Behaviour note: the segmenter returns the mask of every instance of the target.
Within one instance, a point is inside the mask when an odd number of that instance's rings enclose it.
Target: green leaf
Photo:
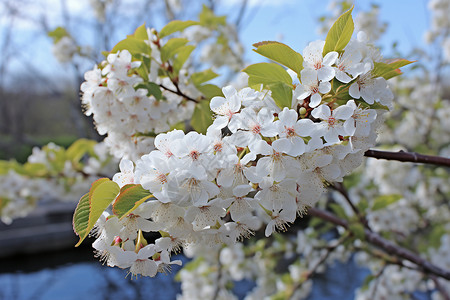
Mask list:
[[[403,196],[399,194],[392,194],[388,195],[381,195],[376,197],[373,203],[371,211],[376,211],[384,208],[388,206],[393,203],[394,203],[403,198]]]
[[[23,165],[23,169],[27,175],[34,177],[40,177],[45,175],[48,174],[49,171],[46,165],[42,163],[26,163]]]
[[[120,190],[119,186],[114,182],[107,178],[101,178],[94,182],[91,187],[89,193],[81,197],[74,214],[73,223],[74,232],[79,236],[80,240],[75,246],[79,246],[89,233],[103,212],[111,203],[116,197]]]
[[[175,20],[170,22],[167,25],[162,28],[158,35],[159,38],[163,38],[173,33],[177,32],[182,31],[188,27],[200,24],[199,22],[190,20],[186,21]]]
[[[113,213],[119,217],[120,219],[129,214],[134,210],[141,204],[153,196],[149,191],[144,189],[140,184],[128,184],[121,189],[119,194],[113,204]]]
[[[431,233],[429,234],[428,241],[428,247],[431,247],[437,249],[441,246],[441,237],[448,232],[443,224],[438,224],[440,225],[435,225],[432,229]]]
[[[205,5],[203,3],[203,7],[201,13],[199,14],[199,18],[200,24],[206,27],[215,29],[216,28],[220,25],[226,25],[226,16],[216,16],[212,10]]]
[[[210,69],[208,69],[203,71],[194,73],[191,75],[191,79],[194,85],[198,86],[199,85],[203,83],[213,79],[217,77],[219,75]]]
[[[303,68],[303,58],[300,53],[297,52],[288,46],[282,43],[274,41],[266,41],[262,42],[256,43],[252,45],[257,48],[252,50],[266,57],[287,67],[297,73],[300,78],[300,73]]]
[[[145,23],[139,27],[135,30],[134,34],[132,35],[131,36],[137,39],[144,40],[146,40],[145,41],[149,39],[148,36],[146,25]],[[130,37],[129,35],[128,37]]]
[[[163,62],[165,62],[172,58],[179,50],[182,47],[188,43],[188,40],[184,38],[172,38],[163,46],[162,46],[160,50],[162,63]]]
[[[149,45],[144,41],[140,39],[133,37],[130,36],[116,44],[111,51],[111,53],[115,53],[119,51],[126,50],[127,50],[134,56],[141,54],[145,55],[150,56],[151,52],[151,49]]]
[[[54,43],[56,43],[61,39],[66,36],[70,36],[66,29],[63,27],[58,27],[54,29],[54,30],[47,33],[49,37],[51,37],[54,41]]]
[[[291,108],[292,104],[292,94],[293,92],[291,86],[288,85],[283,82],[278,82],[267,85],[267,86],[272,92],[272,97],[277,105],[282,109],[285,107]]]
[[[347,215],[343,207],[340,205],[336,203],[329,203],[330,207],[335,214],[339,217],[343,219],[348,219]]]
[[[260,84],[266,85],[272,83],[283,82],[287,84],[292,86],[292,79],[285,69],[279,65],[274,63],[258,63],[249,66],[242,71],[249,75],[249,80],[248,82],[249,86]]]
[[[159,86],[155,83],[146,81],[147,82],[142,82],[136,85],[135,88],[136,90],[141,88],[147,90],[147,96],[149,96],[153,95],[157,100],[161,100],[162,98],[162,92]]]
[[[396,69],[410,64],[415,62],[417,61],[411,61],[404,59],[395,59],[388,62],[389,66],[390,66]]]
[[[224,96],[221,89],[217,86],[212,84],[203,84],[205,85],[197,86],[197,88],[207,99],[211,99],[216,96],[220,96],[222,97]]]
[[[9,198],[1,197],[0,198],[0,215],[3,208],[5,208],[10,201],[10,199]]]
[[[177,73],[179,72],[192,52],[195,48],[195,46],[193,45],[186,45],[184,46],[179,48],[177,52],[176,56],[173,60],[173,64],[174,72]]]
[[[91,155],[94,155],[94,147],[97,143],[97,142],[93,140],[84,139],[80,139],[76,141],[66,150],[66,158],[74,163],[75,163],[79,162],[84,155],[88,153]]]
[[[364,224],[358,223],[350,223],[349,226],[349,230],[353,233],[355,237],[361,240],[365,240],[365,229],[363,225]]]
[[[74,213],[73,220],[73,229],[75,233],[79,236],[81,236],[85,235],[89,222],[89,205],[90,207],[89,198],[89,193],[87,193],[81,197],[77,206]],[[76,246],[77,246],[81,243],[79,242]]]
[[[398,76],[402,74],[402,73],[399,68],[405,66],[414,62],[415,61],[410,61],[403,59],[398,59],[388,63],[375,62],[374,64],[374,68],[372,71],[372,75],[374,78],[378,77],[382,77],[387,80],[396,76]]]
[[[191,125],[195,131],[199,132],[200,133],[206,133],[207,128],[213,123],[212,113],[210,109],[209,102],[204,100],[197,103],[195,107],[191,121]]]
[[[354,25],[353,20],[351,15],[353,7],[338,18],[329,31],[326,38],[324,47],[323,52],[323,56],[330,52],[335,51],[340,52],[343,50],[350,40],[354,30]]]

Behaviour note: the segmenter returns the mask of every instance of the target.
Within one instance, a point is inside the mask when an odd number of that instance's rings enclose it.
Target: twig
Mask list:
[[[365,229],[365,239],[370,243],[382,249],[388,253],[392,254],[407,260],[419,266],[423,272],[433,274],[440,277],[450,280],[450,270],[445,270],[431,263],[409,250],[399,246],[383,238],[378,234]],[[311,207],[308,210],[308,214],[322,219],[337,225],[344,227],[345,229],[349,229],[349,225],[346,221],[341,219],[334,215],[326,211]]]
[[[181,92],[181,91],[177,85],[175,85],[177,89],[176,91],[173,90],[164,86],[165,85],[160,84],[159,86],[163,89],[167,91],[171,92],[184,98],[190,101],[192,101],[196,103],[198,103],[198,100],[195,99],[188,96]]]
[[[342,183],[336,183],[333,185],[331,185],[331,189],[332,188],[340,193],[344,198],[351,208],[352,210],[368,230],[372,231],[370,227],[366,218],[354,204],[351,200],[349,195],[347,191]]]
[[[450,159],[448,158],[437,156],[425,155],[413,152],[408,152],[400,151],[396,152],[375,150],[367,150],[364,155],[367,157],[372,157],[378,159],[395,160],[399,161],[408,162],[420,163],[437,165],[450,167]]]

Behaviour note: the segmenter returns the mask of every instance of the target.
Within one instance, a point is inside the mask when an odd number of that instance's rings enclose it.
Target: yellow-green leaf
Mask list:
[[[199,24],[199,22],[190,20],[186,21],[175,20],[170,22],[165,26],[163,27],[159,33],[159,38],[162,38],[176,32],[182,31],[188,27]]]
[[[249,75],[249,83],[248,81],[249,86],[258,85],[256,84],[261,84],[265,85],[278,82],[283,82],[289,85],[292,85],[292,79],[285,69],[279,65],[274,63],[258,63],[249,66],[242,71]]]
[[[174,72],[177,73],[179,72],[189,57],[192,52],[195,48],[195,46],[193,45],[186,45],[182,47],[180,47],[177,51],[176,56],[173,60],[173,64]]]
[[[149,191],[144,189],[140,184],[128,184],[121,189],[119,194],[113,204],[113,213],[121,218],[129,214],[134,210],[141,204],[153,196]]]
[[[132,36],[135,38],[142,40],[149,40],[146,26],[145,22],[144,24],[137,28]]]
[[[194,73],[191,75],[191,79],[194,85],[199,85],[215,78],[219,75],[210,69],[208,69],[203,71]]]
[[[221,89],[217,86],[212,84],[206,84],[198,86],[197,85],[197,89],[208,99],[211,99],[216,96],[220,96],[222,97],[224,96]]]
[[[94,154],[94,147],[97,143],[97,142],[93,140],[84,139],[80,139],[76,141],[66,150],[66,158],[74,163],[79,162],[82,157],[89,152],[90,156]]]
[[[159,86],[155,83],[146,81],[147,82],[142,82],[136,85],[135,88],[136,90],[141,88],[147,90],[147,96],[149,96],[153,95],[157,100],[161,100],[162,98],[162,92]]]
[[[151,49],[149,45],[144,41],[140,39],[131,36],[116,44],[111,51],[111,53],[115,53],[119,51],[126,50],[128,50],[133,56],[141,54],[144,55],[150,56],[151,52]]]
[[[191,121],[191,125],[195,131],[196,131],[200,133],[206,133],[207,128],[213,123],[212,113],[210,109],[209,102],[204,100],[197,103],[195,107]]]
[[[339,52],[343,50],[350,40],[354,30],[354,25],[353,20],[351,15],[353,7],[338,18],[331,28],[328,33],[325,41],[325,45],[323,51],[323,56],[330,52],[335,51]]]
[[[107,178],[101,178],[94,182],[91,187],[89,193],[81,197],[74,214],[73,223],[73,227],[80,240],[75,246],[79,246],[92,229],[99,218],[106,208],[107,208],[120,192],[119,186],[114,182]],[[86,214],[87,216],[87,222],[86,219]]]
[[[162,62],[165,62],[172,58],[180,49],[182,47],[188,43],[188,40],[184,38],[171,38],[165,45],[161,47],[160,54],[161,52],[161,58]]]
[[[272,97],[277,105],[282,109],[285,107],[291,108],[292,104],[292,89],[290,86],[283,82],[275,82],[277,83],[272,83],[266,86],[272,91]]]
[[[376,197],[372,206],[372,211],[376,211],[385,208],[390,205],[394,203],[403,198],[403,196],[399,194],[392,194],[388,195],[381,195]]]
[[[285,66],[296,72],[300,77],[300,73],[303,68],[303,58],[300,53],[297,52],[288,46],[282,43],[274,41],[263,41],[252,45],[257,48],[252,50],[268,58]]]

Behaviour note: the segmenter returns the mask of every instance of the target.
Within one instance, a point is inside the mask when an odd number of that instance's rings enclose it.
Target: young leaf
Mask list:
[[[49,172],[47,166],[43,163],[32,163],[28,162],[23,165],[23,169],[28,176],[37,177],[46,175]]]
[[[129,35],[126,37],[133,37],[137,39],[144,40],[149,40],[146,26],[145,22],[144,24],[137,28],[134,33],[133,35]]]
[[[149,56],[151,53],[151,49],[149,45],[145,42],[142,40],[138,39],[134,37],[129,37],[125,39],[116,44],[111,51],[111,53],[115,53],[122,50],[128,50],[133,56],[139,54],[144,54]]]
[[[388,195],[381,195],[375,198],[374,202],[372,206],[372,211],[376,211],[384,208],[388,206],[393,203],[394,203],[403,198],[402,195],[398,194],[392,194]]]
[[[142,82],[136,85],[135,88],[136,90],[140,88],[148,90],[147,91],[147,96],[149,96],[153,95],[157,100],[161,100],[162,98],[162,92],[160,88],[156,83],[150,82],[146,81],[148,82]]]
[[[339,52],[343,50],[350,40],[354,30],[354,25],[353,20],[351,15],[353,7],[338,18],[329,31],[326,38],[324,47],[323,52],[323,56],[330,52],[335,51]]]
[[[80,240],[75,246],[79,246],[89,233],[103,212],[111,203],[116,197],[120,190],[119,186],[114,182],[107,178],[101,178],[94,182],[91,187],[89,193],[81,197],[74,214],[73,223],[74,232],[79,236]]]
[[[215,78],[219,75],[210,69],[208,69],[203,71],[194,73],[191,75],[191,79],[194,85],[199,85]]]
[[[173,33],[177,32],[182,31],[188,27],[199,24],[199,22],[195,21],[189,21],[191,20],[185,21],[175,20],[170,22],[165,26],[163,27],[159,33],[158,38],[163,38]]]
[[[292,86],[292,79],[284,68],[274,63],[258,63],[249,66],[242,71],[249,75],[249,80],[248,82],[249,86],[260,84],[266,85],[279,82],[283,82],[288,85]]]
[[[410,64],[415,62],[417,61],[411,61],[404,59],[395,59],[387,62],[392,67],[396,69]]]
[[[63,27],[57,27],[52,31],[48,32],[48,36],[52,38],[54,41],[54,43],[56,43],[61,39],[66,36],[70,36],[66,29]]]
[[[178,49],[175,59],[173,60],[173,64],[174,72],[177,73],[179,72],[192,52],[195,48],[195,46],[193,45],[186,45]]]
[[[93,140],[84,139],[80,139],[76,141],[66,150],[66,158],[74,163],[75,163],[79,162],[82,157],[87,153],[91,154],[92,156],[94,153],[94,147],[97,143],[97,142]]]
[[[374,68],[372,71],[372,75],[375,77],[382,77],[387,80],[396,76],[398,76],[402,74],[402,73],[399,68],[405,66],[414,62],[415,61],[410,61],[403,59],[398,59],[388,63],[375,62],[374,64]]]
[[[209,101],[201,101],[196,104],[191,121],[191,125],[195,131],[205,134],[207,129],[212,123],[213,122],[212,113],[210,109]]]
[[[165,62],[172,58],[180,49],[182,47],[188,43],[188,40],[183,38],[171,38],[165,45],[161,47],[160,54],[161,52],[161,58],[162,62]]]
[[[149,191],[144,189],[141,185],[137,184],[128,184],[121,189],[119,194],[113,204],[113,213],[121,218],[129,214],[145,201],[153,196]]]
[[[283,82],[278,82],[267,85],[267,86],[272,92],[272,97],[279,108],[283,109],[285,107],[291,108],[292,104],[292,88]]]
[[[205,85],[200,85],[195,87],[208,99],[211,99],[216,96],[220,96],[222,97],[224,96],[221,89],[217,86],[212,84],[203,84]]]
[[[282,43],[274,41],[263,41],[252,45],[257,48],[252,50],[268,58],[285,66],[296,72],[300,77],[300,73],[303,68],[303,58],[300,53],[298,53],[288,46]]]

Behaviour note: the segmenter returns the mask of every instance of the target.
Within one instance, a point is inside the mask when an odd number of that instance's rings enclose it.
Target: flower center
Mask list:
[[[199,151],[195,150],[193,150],[189,153],[189,157],[190,156],[192,160],[197,161],[200,156],[200,155]]]
[[[157,180],[160,181],[161,184],[167,183],[167,178],[165,174],[161,173],[157,176]]]
[[[213,148],[215,152],[221,152],[223,149],[223,144],[222,142],[219,142],[215,143]]]
[[[337,122],[337,121],[334,117],[330,116],[328,119],[328,123],[329,127],[334,127]]]
[[[255,124],[251,129],[251,132],[255,134],[259,134],[261,130],[261,126],[259,124]]]
[[[295,136],[295,131],[293,127],[290,127],[286,128],[286,135],[287,137],[291,137]]]

